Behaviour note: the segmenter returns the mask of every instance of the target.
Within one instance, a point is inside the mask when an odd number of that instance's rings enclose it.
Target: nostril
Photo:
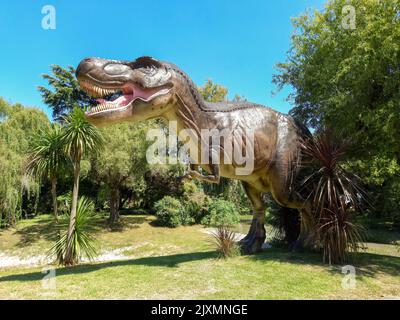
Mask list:
[[[93,63],[93,59],[91,58],[86,58],[81,61],[76,70],[76,76],[77,76],[88,71],[91,67]]]

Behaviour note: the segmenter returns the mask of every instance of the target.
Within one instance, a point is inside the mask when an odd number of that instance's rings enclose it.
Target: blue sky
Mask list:
[[[88,56],[132,60],[141,55],[149,55],[159,59],[173,62],[187,72],[197,84],[201,85],[209,78],[227,87],[231,97],[236,93],[245,96],[248,100],[267,105],[282,112],[287,112],[291,107],[285,100],[289,88],[276,95],[270,93],[276,89],[272,82],[272,75],[275,71],[273,66],[279,61],[283,61],[290,44],[292,29],[290,18],[298,15],[308,8],[322,8],[323,0],[263,0],[231,1],[213,0],[189,1],[185,0],[121,1],[96,0],[44,1],[5,0],[0,5],[0,95],[10,101],[41,108],[50,116],[51,112],[42,101],[36,87],[45,84],[40,75],[49,72],[49,65],[53,64],[77,66],[80,60]],[[41,10],[44,5],[52,5],[56,8],[57,30],[45,30],[41,28],[42,15]]]

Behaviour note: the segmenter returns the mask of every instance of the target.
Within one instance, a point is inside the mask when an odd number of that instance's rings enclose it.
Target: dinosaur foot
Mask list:
[[[289,249],[294,252],[298,252],[311,251],[315,249],[317,241],[315,235],[311,234],[312,235],[303,236],[305,235],[300,235],[297,240],[294,241],[290,244]]]
[[[298,239],[298,240],[293,241],[289,246],[290,251],[295,252],[303,252],[304,250],[304,245],[303,241]]]
[[[255,232],[253,233],[249,233],[246,237],[239,241],[239,243],[241,250],[243,254],[252,254],[263,251],[262,250],[262,245],[264,244],[266,237],[265,235],[260,237],[261,236],[257,236]]]

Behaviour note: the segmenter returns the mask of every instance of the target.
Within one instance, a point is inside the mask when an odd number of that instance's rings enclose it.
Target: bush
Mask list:
[[[226,258],[236,256],[240,254],[240,249],[238,244],[236,240],[236,233],[224,227],[220,227],[212,233],[213,241],[218,253],[219,257],[226,259]]]
[[[177,227],[181,225],[188,225],[194,223],[194,219],[190,216],[188,212],[178,199],[174,198],[170,196],[166,196],[155,203],[155,207],[157,220],[158,224],[162,226],[173,227]]]
[[[209,204],[210,204],[211,200],[203,191],[203,190],[198,187],[195,182],[192,181],[183,183],[183,195],[182,199],[184,203],[186,213],[191,217],[192,217],[195,223],[201,223],[201,221],[207,212]]]
[[[183,169],[181,165],[177,164],[178,165],[165,166],[161,166],[153,165],[151,169],[144,174],[145,188],[140,196],[142,199],[142,207],[151,211],[156,211],[155,203],[160,200],[167,196],[178,198],[182,196],[182,180],[177,178],[183,175]]]
[[[362,200],[364,199],[365,193],[361,187],[358,177],[345,170],[341,161],[346,150],[346,145],[336,137],[331,130],[325,129],[305,142],[303,151],[306,157],[311,158],[311,163],[310,167],[313,171],[310,175],[303,180],[303,188],[310,191],[309,198],[312,202],[314,210],[314,218],[308,219],[306,223],[310,229],[318,236],[318,240],[323,252],[323,261],[332,264],[343,264],[348,258],[349,253],[358,251],[362,246],[364,238],[362,229],[351,220],[354,211],[362,211]]]
[[[219,184],[204,184],[203,187],[205,194],[211,197],[217,197],[233,203],[241,215],[250,214],[252,206],[245,192],[241,181],[236,180],[223,177],[222,176]]]
[[[85,197],[81,197],[77,204],[77,209],[75,225],[75,229],[73,230],[72,253],[73,260],[72,264],[77,264],[84,256],[90,260],[92,260],[97,256],[96,241],[91,233],[90,222],[93,217],[94,205],[92,201]],[[70,215],[68,214],[64,214],[60,223],[60,230],[58,239],[48,253],[48,257],[55,256],[59,264],[66,264],[65,259],[68,243],[68,231]]]
[[[228,226],[236,224],[240,222],[240,216],[234,204],[231,203],[222,199],[216,199],[210,203],[207,214],[203,218],[201,221],[202,225],[217,227]]]

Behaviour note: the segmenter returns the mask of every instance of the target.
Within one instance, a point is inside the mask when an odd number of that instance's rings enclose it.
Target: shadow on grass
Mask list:
[[[301,253],[286,251],[283,249],[277,249],[273,248],[256,255],[250,256],[252,260],[261,261],[263,260],[268,261],[273,261],[303,265],[313,265],[326,268],[329,272],[336,273],[342,273],[342,266],[347,265],[352,265],[359,271],[358,275],[363,276],[373,277],[378,273],[385,273],[394,276],[398,276],[400,273],[400,257],[363,252],[359,252],[353,255],[351,259],[342,265],[330,265],[322,263],[322,257],[320,253],[313,253],[309,252]]]
[[[66,226],[57,226],[53,217],[38,219],[34,224],[25,226],[15,232],[20,236],[20,241],[16,246],[20,248],[32,245],[35,242],[41,239],[49,241],[56,241],[58,238],[59,229],[63,230],[67,228]],[[128,229],[138,228],[140,224],[148,222],[149,217],[141,216],[124,216],[119,224],[115,225],[110,225],[104,217],[99,216],[94,218],[87,230],[94,234],[107,231],[110,232],[121,232]]]
[[[72,267],[60,268],[56,270],[57,276],[82,274],[87,273],[111,267],[132,266],[138,265],[158,267],[168,267],[172,268],[177,267],[182,263],[214,258],[217,256],[215,251],[210,251],[206,252],[198,252],[155,257],[147,257],[135,259],[92,264],[84,264]],[[32,272],[21,274],[11,275],[0,277],[0,282],[15,281],[39,281],[45,276],[40,272]]]
[[[196,252],[154,257],[149,257],[111,262],[84,264],[73,267],[57,268],[57,276],[83,274],[114,267],[133,266],[166,267],[173,268],[178,267],[181,263],[217,258],[216,251],[208,251],[206,252]],[[399,275],[400,265],[400,257],[361,252],[356,255],[354,262],[347,263],[353,265],[358,269],[357,275],[362,279],[364,277],[374,277],[379,273],[385,273],[394,276]],[[329,272],[337,274],[341,274],[341,266],[331,266],[322,263],[320,254],[316,253],[297,253],[289,252],[284,249],[273,248],[252,256],[248,256],[250,261],[267,261],[287,263],[298,265],[306,265],[323,267]],[[15,281],[38,281],[44,278],[42,272],[32,272],[0,277],[0,282]]]
[[[120,218],[120,220],[116,223],[110,224],[107,219],[105,219],[99,223],[99,222],[95,223],[103,228],[99,231],[103,231],[106,230],[112,232],[121,232],[125,230],[134,229],[139,228],[141,224],[146,223],[148,223],[150,219],[151,220],[150,216],[124,216]]]
[[[17,247],[22,247],[29,246],[33,243],[41,239],[44,239],[50,241],[56,241],[58,237],[57,227],[53,217],[46,219],[42,218],[37,220],[34,224],[23,227],[17,230],[16,232],[20,237],[20,241],[17,245]]]
[[[390,231],[379,229],[370,229],[366,231],[366,241],[369,242],[379,243],[386,244],[393,244],[400,241],[400,232],[396,231]]]

